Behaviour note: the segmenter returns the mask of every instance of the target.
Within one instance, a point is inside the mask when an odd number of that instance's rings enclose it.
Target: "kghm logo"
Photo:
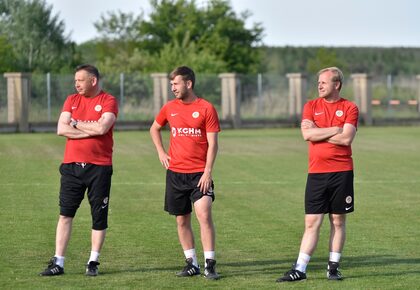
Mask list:
[[[171,131],[174,138],[175,137],[179,136],[183,137],[187,136],[188,137],[200,137],[202,136],[201,129],[195,128],[180,128],[172,127]]]

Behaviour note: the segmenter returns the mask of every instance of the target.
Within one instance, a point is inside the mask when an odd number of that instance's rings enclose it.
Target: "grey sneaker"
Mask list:
[[[97,276],[98,274],[98,267],[100,264],[99,262],[95,261],[90,261],[86,266],[86,276]]]
[[[277,282],[290,282],[301,281],[306,280],[306,274],[300,271],[295,269],[295,265],[293,263],[292,269],[285,273],[284,273],[283,277],[278,278],[276,281]]]
[[[339,280],[343,280],[343,277],[341,273],[338,269],[339,265],[339,263],[333,262],[328,262],[327,275],[328,280],[333,280],[337,281]]]
[[[193,265],[193,259],[191,258],[189,258],[184,261],[188,264],[183,268],[184,269],[176,274],[179,277],[187,277],[197,275],[201,274],[200,273],[200,268],[199,266],[197,267]]]
[[[38,274],[41,276],[53,276],[60,275],[64,274],[64,269],[60,266],[56,264],[57,259],[56,257],[52,257],[49,262],[47,268],[42,272]]]
[[[216,271],[215,269],[216,261],[212,259],[206,259],[206,262],[207,266],[205,267],[204,274],[205,278],[212,280],[216,280],[220,278],[220,277]]]

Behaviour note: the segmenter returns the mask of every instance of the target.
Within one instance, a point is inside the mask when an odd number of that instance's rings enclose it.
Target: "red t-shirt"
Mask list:
[[[336,102],[332,103],[328,103],[322,97],[306,102],[303,111],[302,120],[307,119],[313,121],[317,127],[321,128],[337,126],[342,128],[346,122],[351,124],[357,128],[359,111],[357,107],[354,103],[342,98]],[[309,142],[309,173],[320,173],[337,172],[353,170],[352,150],[350,146],[335,145],[324,141],[318,142]]]
[[[203,172],[205,168],[208,147],[207,132],[219,132],[220,128],[218,116],[216,111],[212,104],[202,98],[198,98],[197,100],[191,103],[184,103],[177,99],[170,101],[162,107],[156,118],[156,122],[160,125],[165,126],[168,122],[171,129],[170,144],[168,155],[171,157],[169,169],[176,172],[185,173]]]
[[[63,163],[81,162],[90,163],[98,165],[112,165],[113,139],[113,125],[106,134],[82,139],[73,139],[67,138]],[[72,118],[84,122],[95,122],[99,120],[104,112],[114,113],[117,117],[118,111],[118,105],[116,100],[113,96],[101,91],[98,95],[92,98],[89,98],[76,94],[68,96],[63,106],[62,112],[69,112],[72,114]]]

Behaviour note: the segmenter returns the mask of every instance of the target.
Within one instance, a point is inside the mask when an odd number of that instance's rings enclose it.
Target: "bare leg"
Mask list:
[[[191,224],[191,214],[186,214],[188,215],[182,215],[176,216],[177,227],[178,233],[178,237],[181,245],[184,251],[187,250],[195,248],[194,243],[194,238],[192,229]]]
[[[320,229],[322,224],[324,215],[322,214],[305,214],[305,231],[303,235],[300,248],[300,252],[312,256],[312,255],[316,248],[319,238]]]
[[[329,219],[330,217],[330,228],[331,226],[330,235],[330,252],[334,252],[341,253],[343,249],[346,237],[346,215],[344,214],[330,214]]]
[[[204,251],[215,251],[215,230],[212,218],[212,211],[211,213],[212,205],[212,201],[211,197],[204,196],[194,203],[195,212],[200,225],[200,229],[202,245]]]
[[[67,248],[71,235],[73,218],[60,215],[59,218],[56,231],[56,246],[55,255],[58,256],[65,256],[65,255]]]
[[[92,246],[91,250],[99,253],[101,250],[104,243],[106,234],[106,230],[93,230],[92,228],[91,236],[91,240]]]

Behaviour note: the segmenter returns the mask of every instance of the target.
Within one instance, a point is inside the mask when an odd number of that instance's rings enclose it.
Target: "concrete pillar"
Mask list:
[[[7,89],[8,111],[8,123],[17,123],[20,132],[29,132],[29,125],[28,121],[29,117],[29,103],[31,92],[31,73],[5,73],[4,76],[7,80]]]
[[[169,83],[168,74],[164,73],[152,73],[151,76],[153,80],[153,95],[154,101],[153,106],[154,114],[156,115],[159,111],[163,105],[167,103],[169,96]]]
[[[420,114],[420,75],[418,75],[416,76],[417,82],[417,89],[418,87],[417,94],[417,110]]]
[[[303,107],[306,101],[306,92],[307,80],[305,75],[301,73],[290,73],[286,75],[289,80],[289,97],[288,101],[289,107],[289,119],[299,121],[302,115]]]
[[[223,73],[218,75],[221,80],[221,91],[222,95],[221,97],[222,105],[222,120],[232,120],[234,128],[239,128],[241,125],[240,107],[241,97],[241,91],[240,80],[238,75],[234,73]]]
[[[365,125],[372,125],[372,111],[371,107],[372,93],[371,87],[370,76],[364,73],[360,73],[358,74],[352,74],[351,77],[353,80],[353,87],[354,99],[359,109],[360,115],[362,120]]]

